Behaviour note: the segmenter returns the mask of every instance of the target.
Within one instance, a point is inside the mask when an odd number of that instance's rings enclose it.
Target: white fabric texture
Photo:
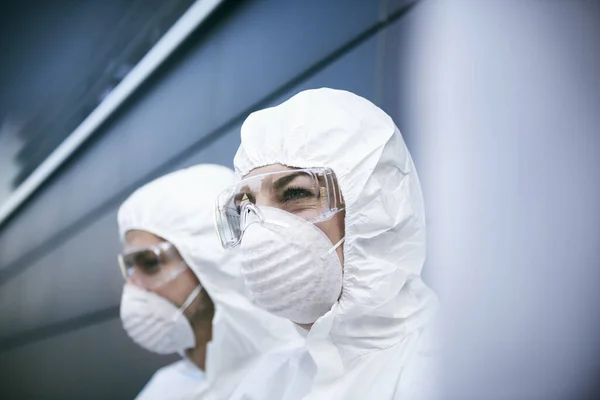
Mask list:
[[[236,181],[234,172],[223,166],[203,164],[177,171],[155,180],[138,189],[123,203],[118,214],[119,230],[122,240],[128,230],[143,230],[154,234],[173,244],[187,264],[199,278],[200,283],[214,302],[215,312],[211,342],[207,346],[205,381],[194,393],[178,393],[182,398],[192,396],[199,399],[227,399],[241,379],[254,365],[261,356],[269,351],[287,345],[299,336],[290,322],[272,315],[254,305],[249,299],[240,270],[239,254],[235,251],[226,252],[222,249],[214,228],[214,200],[217,194]],[[172,392],[179,390],[174,386]]]
[[[431,345],[424,334],[436,314],[438,303],[435,294],[422,282],[420,275],[425,257],[425,221],[421,189],[412,159],[399,131],[390,117],[370,102],[349,92],[324,88],[301,92],[281,105],[252,113],[242,125],[240,146],[234,160],[236,171],[242,177],[257,167],[278,164],[299,168],[329,167],[335,172],[346,206],[343,285],[341,297],[331,310],[316,321],[306,338],[306,352],[296,350],[262,361],[232,398],[261,400],[278,399],[419,399],[435,397],[437,357],[430,353]],[[308,380],[310,384],[296,385]]]
[[[120,314],[122,324],[131,339],[146,350],[160,354],[182,353],[186,350],[195,347],[195,338],[192,326],[188,320],[183,314],[183,307],[178,308],[172,303],[160,296],[128,283],[124,287],[121,301]],[[195,298],[200,290],[194,290],[187,299]]]
[[[191,362],[184,359],[163,367],[156,372],[135,399],[138,400],[183,400],[195,398],[195,393],[201,390],[206,383],[204,373]]]

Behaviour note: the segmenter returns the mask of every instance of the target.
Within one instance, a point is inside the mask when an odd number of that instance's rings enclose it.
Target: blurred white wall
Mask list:
[[[402,55],[406,71],[404,102],[410,110],[408,126],[413,137],[430,219],[429,265],[442,300],[446,329],[446,394],[449,399],[572,399],[589,395],[600,378],[599,348],[600,334],[600,194],[600,2],[591,1],[422,1],[411,16],[411,52]]]

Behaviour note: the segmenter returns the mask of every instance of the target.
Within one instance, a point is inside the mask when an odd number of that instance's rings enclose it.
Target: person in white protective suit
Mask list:
[[[199,165],[168,174],[138,189],[123,203],[118,212],[119,232],[125,248],[118,258],[125,278],[120,312],[123,325],[129,336],[139,345],[150,351],[161,354],[181,354],[182,360],[158,370],[140,394],[137,399],[227,399],[243,377],[264,353],[289,343],[299,337],[290,321],[276,317],[257,307],[250,301],[241,275],[239,254],[235,252],[224,253],[214,232],[214,199],[219,192],[236,181],[235,173],[227,168],[215,165]]]
[[[280,105],[250,114],[241,128],[241,143],[234,160],[236,170],[243,179],[218,195],[216,212],[217,228],[224,248],[241,248],[243,274],[254,301],[265,310],[293,321],[305,337],[304,345],[265,357],[234,393],[232,399],[274,400],[313,399],[423,399],[437,397],[437,347],[430,328],[438,307],[437,297],[419,278],[425,257],[425,222],[420,184],[412,160],[399,131],[390,117],[370,102],[349,92],[323,88],[301,92]]]

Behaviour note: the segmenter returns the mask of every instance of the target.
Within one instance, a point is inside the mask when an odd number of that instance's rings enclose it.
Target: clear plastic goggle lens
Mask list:
[[[153,289],[163,285],[172,280],[187,268],[187,266],[173,245],[167,242],[163,242],[157,245],[134,249],[125,251],[118,256],[119,262],[124,279],[129,280],[141,287],[148,289]]]
[[[330,168],[311,168],[307,169],[284,170],[257,175],[242,180],[219,195],[216,201],[215,219],[217,230],[223,247],[232,248],[240,243],[242,235],[242,212],[244,205],[250,203],[259,207],[264,206],[275,207],[303,218],[310,222],[317,222],[329,219],[342,208],[342,197],[333,172]]]

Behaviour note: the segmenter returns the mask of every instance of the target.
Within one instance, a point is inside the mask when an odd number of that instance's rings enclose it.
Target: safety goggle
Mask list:
[[[243,234],[244,212],[248,205],[253,205],[259,209],[263,206],[275,207],[303,218],[312,223],[324,221],[330,218],[343,208],[342,196],[333,171],[328,168],[309,168],[307,169],[283,170],[256,175],[242,180],[223,192],[217,197],[215,211],[215,220],[217,231],[223,247],[229,249],[238,245],[241,241]]]
[[[175,247],[170,242],[162,242],[156,245],[126,250],[118,256],[119,263],[124,279],[129,280],[138,286],[147,289],[154,289],[163,285],[174,279],[186,269],[188,268]]]

